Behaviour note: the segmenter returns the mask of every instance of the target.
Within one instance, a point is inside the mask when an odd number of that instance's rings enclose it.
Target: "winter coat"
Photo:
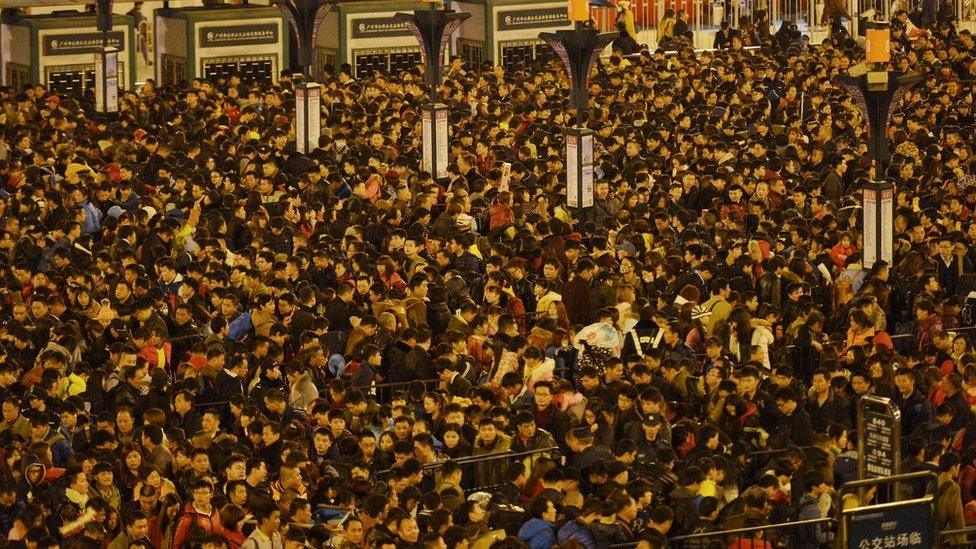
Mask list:
[[[597,546],[596,540],[592,532],[587,525],[577,520],[572,520],[568,522],[558,531],[557,540],[561,546],[570,540],[574,540],[579,543],[586,549],[595,549]]]
[[[556,526],[551,522],[538,518],[532,518],[522,525],[518,533],[518,539],[528,542],[530,549],[549,549],[556,543]]]
[[[213,505],[209,515],[199,511],[194,507],[192,503],[186,503],[183,513],[178,522],[177,528],[173,540],[173,549],[185,549],[190,546],[189,541],[191,531],[194,525],[198,526],[204,530],[209,534],[223,535],[223,528],[220,517],[219,510]]]
[[[503,483],[505,479],[505,472],[507,468],[507,461],[503,459],[496,459],[494,460],[484,461],[476,464],[475,476],[476,482],[478,487],[494,486]],[[485,444],[480,438],[476,441],[472,455],[477,456],[482,456],[491,454],[504,453],[510,450],[511,441],[510,437],[502,433],[498,433],[494,441],[490,444]]]

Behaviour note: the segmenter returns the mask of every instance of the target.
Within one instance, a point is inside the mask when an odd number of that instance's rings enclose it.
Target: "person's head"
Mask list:
[[[275,504],[264,503],[255,507],[252,512],[257,523],[258,528],[266,534],[272,534],[279,530],[281,523],[281,512]]]
[[[396,531],[398,538],[407,543],[413,544],[418,542],[420,535],[420,530],[416,520],[416,519],[408,515],[406,517],[400,518],[396,525]]]
[[[806,473],[803,478],[803,489],[804,493],[811,494],[814,498],[818,498],[825,492],[829,490],[829,486],[827,485],[821,472],[816,470],[813,470]]]
[[[192,502],[195,507],[205,509],[209,507],[213,496],[213,486],[209,481],[201,479],[192,484],[191,493]]]
[[[540,496],[530,501],[528,508],[526,510],[526,514],[529,518],[533,518],[545,520],[554,523],[556,519],[556,509],[554,503],[546,497]]]
[[[136,510],[127,513],[123,515],[125,528],[129,538],[135,540],[139,540],[148,537],[148,520],[146,515],[142,511]]]
[[[896,372],[894,380],[897,389],[902,395],[906,396],[911,395],[915,388],[916,379],[914,371],[906,367],[902,367]]]
[[[342,525],[343,538],[355,545],[360,545],[363,541],[365,532],[362,520],[355,516],[351,516],[345,520]]]
[[[536,404],[539,409],[544,409],[551,405],[553,393],[553,384],[548,381],[540,381],[535,384],[534,391],[534,395]]]

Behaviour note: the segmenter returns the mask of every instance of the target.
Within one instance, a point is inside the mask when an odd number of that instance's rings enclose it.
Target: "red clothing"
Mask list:
[[[406,290],[407,284],[397,272],[393,272],[391,276],[388,277],[381,274],[380,277],[388,289],[396,290],[403,293]]]
[[[239,549],[245,540],[245,536],[240,532],[228,530],[224,530],[223,537],[227,544],[229,549]]]
[[[150,366],[150,370],[157,368],[162,368],[169,372],[169,367],[172,361],[172,347],[170,343],[167,342],[162,344],[162,349],[165,360],[163,364],[159,364],[159,350],[155,347],[149,344],[148,344],[140,350],[139,356],[144,358]]]
[[[737,538],[728,545],[729,549],[773,549],[773,546],[768,541],[757,539],[741,538]]]
[[[932,335],[936,332],[943,331],[943,325],[939,316],[935,314],[931,314],[924,320],[919,322],[917,336],[917,349],[921,351],[925,346],[932,342]]]
[[[951,374],[955,371],[956,367],[955,362],[951,359],[947,359],[940,365],[940,369],[943,375],[943,376],[947,376]]]
[[[183,514],[180,518],[178,524],[174,537],[172,549],[187,549],[189,546],[189,537],[192,525],[195,524],[204,530],[209,534],[225,535],[225,531],[221,523],[220,516],[218,509],[212,506],[211,513],[208,515],[197,510],[192,503],[187,503],[184,508]]]
[[[490,347],[482,336],[470,335],[467,339],[467,346],[468,354],[474,358],[478,365],[480,371],[485,372],[490,370],[493,363],[493,354]]]
[[[883,346],[893,351],[894,350],[893,341],[890,336],[887,332],[882,331],[882,332],[875,334],[872,340],[874,347]]]
[[[514,216],[512,210],[505,205],[497,203],[491,205],[489,210],[490,220],[490,230],[494,231],[495,230],[510,225],[514,223]]]
[[[483,174],[486,174],[490,171],[495,168],[496,159],[493,153],[489,152],[488,154],[483,157],[478,157],[476,163],[478,171]]]

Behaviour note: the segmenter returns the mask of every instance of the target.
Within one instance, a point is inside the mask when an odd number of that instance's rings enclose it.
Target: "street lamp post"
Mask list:
[[[616,35],[609,33],[600,34],[596,29],[584,28],[583,23],[589,20],[589,7],[586,0],[569,0],[569,19],[574,22],[574,29],[539,34],[539,38],[547,43],[562,61],[570,82],[570,104],[576,111],[575,126],[566,128],[567,207],[584,210],[593,206],[593,129],[586,127],[589,100],[588,89],[588,80],[591,67],[604,48],[611,43]]]
[[[893,209],[894,183],[885,180],[890,154],[887,132],[891,109],[908,89],[920,80],[917,75],[888,70],[886,66],[890,60],[890,29],[886,23],[874,22],[866,31],[867,46],[865,63],[852,68],[848,74],[835,77],[834,82],[846,88],[853,97],[869,123],[868,155],[875,167],[875,179],[862,187],[862,232],[864,248],[862,265],[866,270],[882,259],[890,266],[893,260]]]
[[[279,7],[295,35],[298,48],[299,64],[302,68],[303,79],[295,85],[296,151],[306,155],[317,147],[321,130],[321,85],[312,81],[312,67],[314,63],[317,35],[322,21],[336,3],[324,0],[272,0]]]
[[[396,13],[395,19],[408,25],[420,44],[423,53],[425,69],[425,82],[428,88],[430,101],[422,107],[423,169],[430,172],[435,180],[446,178],[449,161],[448,141],[449,137],[449,115],[447,106],[439,102],[438,90],[442,77],[441,71],[444,63],[443,52],[451,36],[471,14],[445,9],[437,9],[442,0],[422,0],[429,5],[427,10],[417,10],[412,13]]]

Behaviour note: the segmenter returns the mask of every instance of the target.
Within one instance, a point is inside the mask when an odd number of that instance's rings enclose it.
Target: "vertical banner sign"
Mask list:
[[[571,133],[566,135],[567,177],[567,206],[571,208],[580,208],[579,169],[578,162],[579,154],[578,150],[579,144],[579,137]]]
[[[899,474],[900,456],[900,411],[886,397],[866,396],[859,400],[857,408],[859,456],[859,479],[883,477]]]
[[[436,160],[437,164],[435,178],[440,179],[447,177],[448,157],[448,112],[446,108],[438,108],[436,111],[436,123],[435,127],[436,135]]]
[[[318,83],[309,87],[306,94],[307,100],[307,108],[306,112],[307,120],[307,138],[309,150],[313,150],[318,147],[318,144],[321,133],[321,87]]]
[[[881,192],[881,211],[880,215],[881,235],[881,242],[880,259],[886,262],[889,267],[893,265],[893,223],[894,187],[889,184],[882,187]]]
[[[433,146],[432,148],[433,128],[431,110],[425,109],[422,112],[422,145],[423,149],[422,170],[429,172],[433,175]]]
[[[114,48],[108,47],[94,52],[95,93],[96,113],[116,113],[118,109],[118,89],[119,85],[118,70],[118,51]]]
[[[581,145],[580,156],[582,168],[581,174],[582,198],[582,207],[587,208],[593,206],[594,202],[593,160],[593,137],[592,133],[584,133],[581,138]]]
[[[296,151],[302,154],[307,154],[317,148],[320,132],[321,111],[320,107],[321,97],[321,86],[316,83],[300,83],[295,88],[296,112]]]
[[[105,82],[105,52],[97,50],[94,54],[95,91],[96,112],[102,113],[106,112]]]
[[[870,185],[863,188],[863,202],[862,206],[863,218],[863,222],[862,233],[864,246],[863,259],[863,268],[868,269],[872,267],[877,260],[879,251],[877,244],[878,237],[877,230],[878,219],[877,204],[879,191]]]
[[[578,127],[568,128],[566,134],[567,201],[567,206],[571,208],[588,208],[594,205],[593,161],[593,132],[589,129]]]
[[[306,113],[306,89],[302,86],[295,86],[295,92],[296,108],[295,115],[296,119],[295,123],[296,143],[296,151],[302,154],[307,154],[306,123],[307,114]]]
[[[106,77],[106,108],[107,112],[114,113],[118,111],[118,95],[119,85],[118,62],[118,51],[111,47],[106,53],[105,75]]]

